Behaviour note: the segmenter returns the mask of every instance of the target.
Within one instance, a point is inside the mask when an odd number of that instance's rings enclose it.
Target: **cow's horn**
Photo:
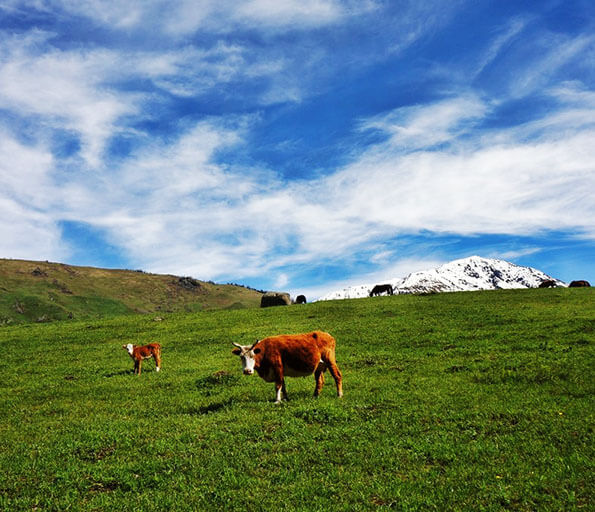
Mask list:
[[[242,345],[238,344],[234,342],[232,342],[233,345],[241,349],[243,348]]]
[[[256,339],[255,343],[251,346],[250,350],[252,350],[256,345],[257,344],[258,344],[260,340],[258,339]]]

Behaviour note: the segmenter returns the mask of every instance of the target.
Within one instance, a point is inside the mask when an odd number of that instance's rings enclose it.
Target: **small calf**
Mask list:
[[[161,364],[161,345],[157,343],[153,343],[142,346],[137,346],[129,343],[129,344],[121,346],[127,351],[134,362],[134,373],[140,376],[141,372],[142,360],[147,359],[154,358],[156,366],[156,371],[159,372]]]

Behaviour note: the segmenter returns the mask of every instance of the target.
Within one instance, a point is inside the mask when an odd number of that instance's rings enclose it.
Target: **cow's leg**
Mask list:
[[[315,386],[314,397],[318,397],[322,390],[324,383],[324,373],[327,368],[326,364],[322,361],[321,361],[318,366],[315,372],[315,378],[316,384]]]
[[[342,382],[342,375],[336,363],[335,358],[334,352],[328,354],[326,362],[330,372],[336,383],[337,393],[338,397],[343,397]]]
[[[282,366],[280,363],[275,370],[275,379],[276,399],[275,403],[281,403],[282,396],[287,400],[287,395],[285,387],[284,376]]]
[[[275,403],[279,404],[282,400],[282,398],[288,401],[288,397],[285,385],[285,381],[283,378],[279,381],[280,380],[276,380],[275,386],[276,390],[276,398]]]
[[[161,363],[161,357],[160,350],[156,350],[154,354],[154,356],[156,367],[156,371],[158,372],[160,371]]]
[[[139,376],[141,375],[142,365],[142,358],[139,358],[137,361],[137,375]]]
[[[276,398],[275,403],[280,405],[282,397],[282,393],[284,386],[284,382],[282,381],[276,381],[275,385],[276,393]]]

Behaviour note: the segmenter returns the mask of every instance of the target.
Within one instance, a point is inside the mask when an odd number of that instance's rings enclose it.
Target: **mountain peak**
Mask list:
[[[552,279],[560,286],[566,286],[563,282],[553,278],[542,272],[533,268],[520,266],[503,260],[482,257],[477,255],[451,261],[433,269],[414,272],[403,278],[394,278],[383,281],[392,285],[395,294],[483,290],[525,288],[537,288],[543,281]],[[347,298],[355,298],[368,296],[374,284],[353,286],[340,291],[332,292],[320,299],[327,300]]]

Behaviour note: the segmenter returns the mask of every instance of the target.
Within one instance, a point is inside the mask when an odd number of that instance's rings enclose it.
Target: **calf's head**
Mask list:
[[[233,344],[236,348],[232,350],[233,354],[240,356],[242,364],[243,369],[243,373],[247,375],[252,375],[257,367],[256,364],[258,358],[258,354],[261,353],[261,349],[256,346],[259,340],[258,340],[252,345],[245,345],[245,346],[234,343]]]

